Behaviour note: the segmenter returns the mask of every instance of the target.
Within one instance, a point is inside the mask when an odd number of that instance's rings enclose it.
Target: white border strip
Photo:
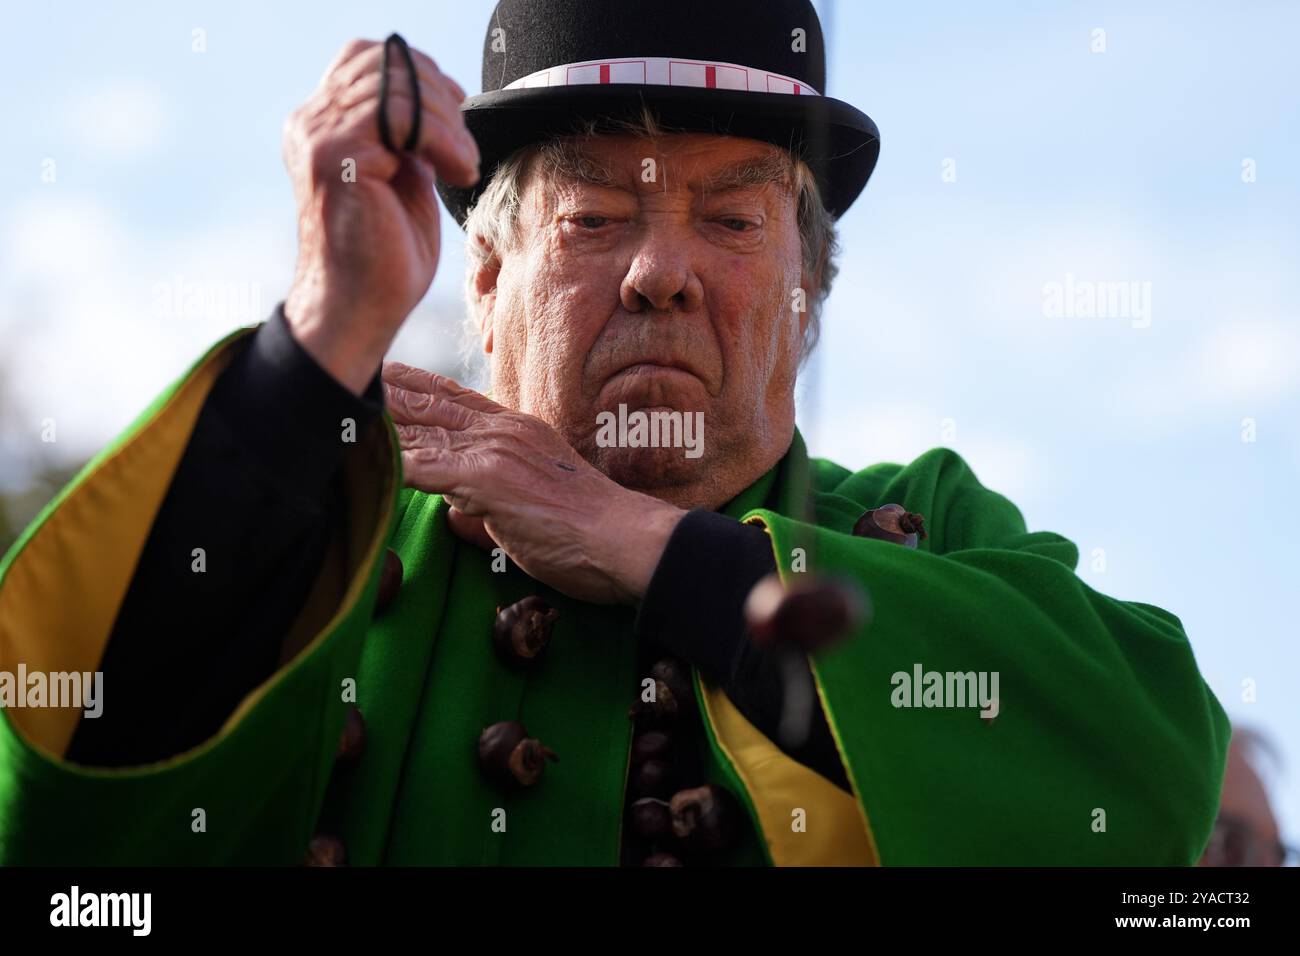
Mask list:
[[[666,57],[644,57],[588,61],[555,66],[532,73],[505,86],[505,90],[539,87],[610,84],[659,85],[819,96],[818,92],[801,81],[765,70],[737,64]]]

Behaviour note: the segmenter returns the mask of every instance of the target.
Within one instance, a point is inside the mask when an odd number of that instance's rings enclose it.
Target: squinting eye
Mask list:
[[[597,229],[604,225],[609,221],[606,217],[596,216],[585,216],[579,217],[575,220],[584,228],[589,229]]]
[[[729,230],[738,232],[745,231],[755,225],[746,220],[735,218],[724,218],[719,221]]]

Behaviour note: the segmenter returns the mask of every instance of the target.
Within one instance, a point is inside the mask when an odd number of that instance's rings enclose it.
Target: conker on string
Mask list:
[[[826,646],[844,637],[858,627],[868,610],[868,604],[860,588],[852,581],[821,578],[805,572],[795,576],[788,588],[776,573],[767,575],[756,584],[747,598],[744,610],[747,627],[754,642],[762,647],[780,642],[790,642],[810,652]]]
[[[534,786],[540,779],[545,767],[545,760],[558,761],[558,756],[536,739],[529,737],[523,725],[517,721],[504,721],[491,725],[483,730],[478,741],[477,749],[479,764],[485,775],[497,785],[507,788]]]
[[[538,596],[528,596],[504,608],[498,608],[493,628],[493,646],[499,660],[508,667],[517,670],[525,670],[535,665],[541,658],[549,644],[554,624],[560,613]]]
[[[682,845],[692,851],[707,852],[725,849],[734,845],[740,832],[742,810],[736,798],[725,788],[711,784],[676,792],[669,802],[673,832]]]
[[[917,548],[918,541],[927,538],[922,514],[907,512],[901,505],[892,503],[866,511],[859,517],[852,530],[853,535],[898,543],[910,548]]]
[[[359,709],[354,706],[348,710],[336,752],[336,761],[347,763],[354,762],[360,758],[365,746],[365,726],[363,718]]]
[[[644,797],[633,802],[628,811],[628,826],[638,837],[651,842],[664,842],[673,839],[672,813],[668,802],[654,797]]]
[[[684,867],[682,861],[670,853],[664,852],[656,852],[647,857],[643,864],[646,867]]]

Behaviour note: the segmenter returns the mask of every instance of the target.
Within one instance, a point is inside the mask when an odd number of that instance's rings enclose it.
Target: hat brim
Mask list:
[[[576,120],[628,115],[643,106],[651,107],[664,125],[683,130],[745,137],[796,150],[808,162],[820,188],[824,205],[835,219],[848,209],[867,183],[879,156],[879,133],[870,117],[843,101],[820,96],[625,84],[593,84],[581,86],[528,88],[489,92],[468,98],[461,107],[466,124],[479,146],[484,176],[473,188],[457,187],[438,181],[437,191],[462,228],[471,207],[486,186],[489,172],[517,150],[557,133],[572,132]]]

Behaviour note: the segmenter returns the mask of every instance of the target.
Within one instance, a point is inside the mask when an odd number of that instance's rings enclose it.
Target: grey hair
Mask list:
[[[598,181],[609,173],[595,166],[580,147],[581,141],[600,134],[622,134],[654,139],[677,130],[663,125],[651,110],[643,106],[640,115],[633,118],[609,117],[579,122],[571,133],[555,135],[543,142],[520,148],[498,165],[488,185],[468,214],[466,224],[466,269],[465,292],[468,308],[461,356],[464,366],[481,371],[481,332],[474,302],[473,278],[477,270],[503,251],[512,251],[519,240],[517,227],[523,189],[533,158],[540,159],[543,170]],[[785,150],[790,166],[790,184],[797,197],[797,217],[804,273],[814,277],[815,287],[807,291],[809,319],[799,354],[799,368],[808,360],[820,337],[822,307],[838,272],[839,243],[834,217],[825,209],[814,174],[805,160]]]

